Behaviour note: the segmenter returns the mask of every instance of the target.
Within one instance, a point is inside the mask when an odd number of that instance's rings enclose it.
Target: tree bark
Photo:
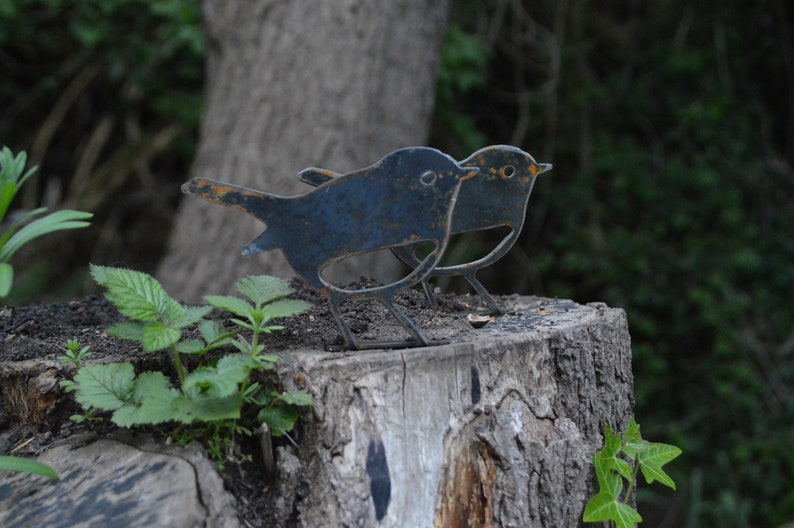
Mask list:
[[[448,15],[448,0],[406,0],[390,2],[339,0],[331,2],[264,0],[254,2],[205,0],[204,9],[208,55],[205,105],[198,149],[191,176],[223,180],[283,195],[306,193],[306,185],[296,181],[295,174],[305,167],[316,166],[342,172],[370,165],[396,148],[425,143],[432,110],[436,71]],[[265,228],[252,217],[198,200],[187,199],[182,202],[173,228],[169,250],[159,267],[158,276],[169,292],[186,301],[195,301],[204,293],[226,293],[236,280],[247,274],[292,275],[291,269],[278,251],[242,258],[240,249]],[[396,272],[399,268],[392,256],[374,254],[365,267],[357,267],[354,277]]]
[[[454,340],[446,346],[399,351],[341,354],[306,351],[283,358],[281,379],[290,389],[305,388],[314,395],[313,416],[301,420],[304,431],[297,442],[301,449],[279,448],[279,510],[273,526],[490,527],[571,527],[580,525],[585,504],[596,492],[592,455],[603,446],[604,423],[623,431],[634,411],[630,340],[625,312],[602,305],[584,306],[568,301],[522,297],[511,308],[521,315],[503,317],[478,331],[478,337]]]

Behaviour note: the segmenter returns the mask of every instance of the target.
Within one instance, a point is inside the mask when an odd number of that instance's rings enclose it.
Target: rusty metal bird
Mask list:
[[[369,167],[333,178],[308,193],[292,197],[285,197],[217,181],[195,178],[183,185],[182,192],[251,214],[266,224],[266,230],[243,249],[243,255],[279,248],[296,273],[327,298],[333,316],[348,349],[426,345],[431,343],[399,307],[394,304],[394,293],[425,280],[436,266],[449,241],[452,213],[462,181],[475,176],[480,170],[476,167],[461,168],[455,160],[440,151],[425,147],[415,147],[395,151]],[[323,278],[323,271],[328,265],[357,254],[423,242],[432,242],[434,249],[416,264],[409,274],[396,282],[371,288],[352,290],[339,287]],[[341,315],[340,304],[348,300],[376,300],[381,302],[412,336],[414,343],[358,343]]]
[[[471,262],[434,268],[430,276],[463,276],[478,293],[491,313],[500,314],[504,312],[476,277],[478,271],[503,257],[512,247],[520,235],[526,214],[528,201],[538,175],[553,168],[551,164],[539,164],[527,153],[515,147],[504,145],[496,145],[481,149],[459,163],[462,167],[476,167],[480,169],[479,174],[462,184],[455,207],[450,231],[454,234],[485,230],[503,226],[511,230],[488,255]],[[306,183],[317,186],[333,179],[338,174],[328,171],[310,168],[300,172],[298,178]],[[393,248],[393,252],[408,266],[416,267],[421,261],[417,255],[418,245]],[[420,282],[431,305],[438,304],[428,278]]]

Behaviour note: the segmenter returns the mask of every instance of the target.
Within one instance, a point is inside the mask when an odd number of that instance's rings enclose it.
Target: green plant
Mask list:
[[[80,347],[78,340],[70,339],[66,343],[66,349],[65,354],[57,358],[63,362],[73,364],[76,369],[79,369],[82,361],[90,357],[90,346]]]
[[[0,297],[8,296],[13,282],[13,268],[9,262],[10,258],[24,245],[36,238],[57,231],[85,227],[89,225],[85,220],[92,217],[92,213],[70,210],[63,210],[41,217],[47,210],[46,206],[25,213],[10,223],[0,234]],[[36,171],[36,166],[25,172],[26,153],[22,152],[15,156],[9,148],[3,147],[0,157],[0,224],[4,220],[13,199],[23,185]]]
[[[614,434],[609,426],[605,425],[605,441],[603,449],[596,453],[593,458],[598,484],[600,488],[598,493],[590,499],[585,508],[583,518],[584,522],[611,522],[619,528],[632,528],[643,519],[636,510],[628,504],[636,486],[639,470],[643,474],[648,484],[657,481],[675,490],[675,483],[661,467],[682,453],[680,448],[668,444],[648,442],[641,437],[640,426],[632,419],[624,433]],[[628,483],[624,494],[624,480]]]
[[[33,460],[11,456],[0,456],[0,471],[23,472],[44,476],[51,479],[57,479],[58,475],[52,468],[42,463]]]
[[[199,437],[206,442],[215,461],[222,465],[222,456],[238,434],[252,434],[240,421],[244,413],[256,414],[251,419],[268,424],[274,436],[286,434],[293,426],[297,418],[296,406],[312,405],[311,395],[303,391],[284,394],[251,379],[252,373],[272,370],[279,357],[265,354],[260,335],[282,327],[268,324],[272,319],[291,316],[307,309],[311,304],[286,298],[292,291],[289,285],[278,279],[266,276],[247,277],[236,282],[236,288],[247,300],[229,296],[206,296],[211,306],[186,306],[169,297],[160,284],[150,275],[136,271],[91,265],[91,273],[96,282],[106,289],[106,296],[129,320],[112,325],[106,332],[117,337],[140,342],[144,352],[169,351],[178,382],[176,388],[163,372],[153,371],[136,374],[131,363],[98,364],[79,367],[73,381],[61,382],[66,389],[74,392],[76,401],[88,412],[111,411],[111,421],[122,427],[173,421],[179,424],[176,435],[181,443]],[[226,354],[216,360],[203,363],[190,372],[185,368],[180,355],[201,355],[231,344],[239,352]],[[230,312],[237,327],[228,331],[217,321],[206,318],[213,306]],[[184,330],[195,325],[201,338],[183,339]],[[77,344],[73,342],[71,349],[78,357]],[[247,340],[241,330],[251,331]],[[74,362],[67,352],[64,361]],[[196,422],[204,427],[190,428]]]

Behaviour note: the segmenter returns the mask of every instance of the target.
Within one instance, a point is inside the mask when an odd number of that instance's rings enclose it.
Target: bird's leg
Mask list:
[[[491,295],[485,288],[476,278],[476,268],[472,268],[463,271],[462,274],[465,278],[477,292],[485,303],[490,313],[494,315],[504,315],[505,311],[501,308],[498,305]]]
[[[384,299],[380,299],[387,308],[392,314],[406,329],[419,344],[423,346],[429,346],[430,342],[400,308],[393,304],[392,300],[383,298]]]
[[[329,297],[329,304],[331,313],[342,336],[345,344],[345,348],[353,350],[358,350],[359,348],[357,343],[349,327],[342,317],[341,311],[336,300]]]
[[[438,308],[438,302],[432,286],[429,282],[429,280],[422,280],[421,283],[423,289],[427,300],[430,306],[435,309]]]

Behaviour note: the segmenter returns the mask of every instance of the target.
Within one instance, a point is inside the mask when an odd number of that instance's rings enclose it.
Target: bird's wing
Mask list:
[[[332,180],[341,174],[329,170],[311,167],[298,172],[297,177],[301,182],[317,187],[328,181]]]

